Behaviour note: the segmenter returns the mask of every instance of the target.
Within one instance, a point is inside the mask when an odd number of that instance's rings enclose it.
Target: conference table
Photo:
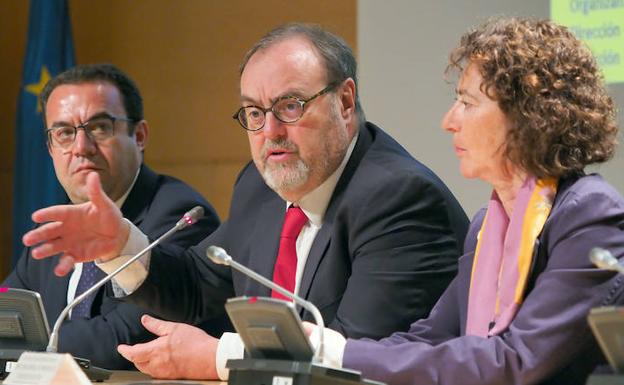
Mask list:
[[[141,385],[153,384],[170,385],[227,385],[227,382],[213,381],[183,380],[156,380],[146,375],[136,371],[114,371],[113,374],[109,380],[102,382],[94,382],[94,384],[109,385],[130,385],[132,384]],[[0,384],[2,384],[1,380]]]
[[[198,384],[207,385],[226,385],[228,382],[212,381],[184,380],[156,380],[142,373],[135,371],[114,371],[110,379],[104,382],[93,384],[112,385],[124,385],[137,383],[144,384],[159,384],[163,385],[167,384],[174,385],[200,385]]]
[[[145,384],[159,384],[163,385],[167,384],[176,385],[200,385],[198,384],[207,385],[226,385],[228,382],[212,381],[184,380],[155,380],[146,375],[136,371],[114,371],[114,372],[110,379],[104,382],[93,384],[112,385],[124,385],[136,383]]]

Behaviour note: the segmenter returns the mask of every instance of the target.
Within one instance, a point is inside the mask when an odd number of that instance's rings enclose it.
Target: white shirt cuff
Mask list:
[[[226,332],[221,337],[218,343],[216,355],[216,368],[218,376],[221,381],[227,381],[229,376],[229,370],[225,366],[228,359],[242,359],[244,356],[244,345],[240,337],[237,333],[230,333]]]
[[[325,327],[323,337],[323,358],[321,364],[337,368],[342,368],[343,358],[346,345],[346,339],[343,335],[336,331]],[[315,327],[309,338],[315,351],[319,342],[318,334],[319,328]]]
[[[119,297],[131,294],[143,283],[147,276],[149,269],[149,264],[151,253],[148,252],[134,263],[133,263],[116,275],[112,282],[115,296]],[[124,218],[129,225],[130,229],[128,240],[118,257],[106,262],[96,262],[96,265],[107,274],[110,274],[129,260],[135,255],[149,245],[149,241],[146,235],[141,232],[133,223]]]

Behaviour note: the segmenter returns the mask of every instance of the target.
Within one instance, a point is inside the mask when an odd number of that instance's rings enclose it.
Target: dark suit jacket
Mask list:
[[[401,146],[379,128],[367,122],[361,126],[356,146],[337,184],[324,217],[322,226],[313,243],[304,269],[299,294],[314,303],[320,310],[328,326],[348,336],[382,336],[395,330],[405,330],[413,319],[425,317],[444,289],[456,273],[456,266],[467,227],[467,218],[454,197],[432,171],[412,158]],[[270,296],[270,290],[240,274],[208,262],[205,249],[211,245],[221,246],[241,263],[271,279],[279,244],[279,237],[287,204],[265,184],[255,166],[251,162],[243,169],[235,185],[229,219],[197,246],[190,249],[186,258],[176,258],[161,252],[153,252],[148,278],[129,298],[165,317],[192,323],[222,313],[225,299],[237,295]],[[170,279],[177,276],[186,276],[187,280]],[[310,315],[303,313],[305,319],[311,319]]]
[[[507,331],[497,336],[486,338],[465,335],[469,283],[477,237],[484,215],[484,210],[477,214],[470,228],[465,245],[466,254],[460,260],[458,276],[444,293],[427,319],[415,322],[407,333],[397,333],[378,342],[367,340],[349,340],[344,355],[343,366],[359,370],[367,377],[393,384],[443,385],[450,384],[474,385],[505,384],[584,384],[589,373],[603,359],[587,324],[586,317],[592,307],[603,306],[624,302],[624,277],[594,267],[588,258],[590,249],[597,246],[610,250],[618,259],[624,257],[624,199],[598,175],[571,178],[561,181],[551,213],[538,240],[526,298]]]
[[[175,178],[156,174],[143,165],[136,182],[122,207],[122,214],[137,226],[152,240],[163,234],[173,226],[185,212],[198,204],[205,208],[205,217],[196,224],[175,234],[165,242],[165,247],[174,252],[180,253],[186,248],[196,243],[214,230],[219,224],[217,214],[207,201],[189,186]],[[92,318],[87,320],[67,320],[61,328],[59,342],[59,351],[71,353],[76,356],[90,359],[95,365],[111,369],[128,369],[134,366],[118,354],[116,348],[119,343],[130,344],[144,342],[154,337],[140,325],[140,317],[145,311],[134,305],[121,302],[108,295],[101,288],[92,306]],[[41,294],[48,321],[51,327],[67,303],[66,299],[70,275],[61,278],[54,275],[53,270],[59,260],[58,256],[37,261],[30,257],[30,249],[26,247],[15,269],[1,285],[32,290]]]

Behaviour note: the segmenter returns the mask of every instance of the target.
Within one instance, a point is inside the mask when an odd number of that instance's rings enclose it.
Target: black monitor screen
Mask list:
[[[49,337],[49,327],[44,313],[40,295],[36,292],[21,289],[5,288],[0,288],[0,346],[5,355],[11,350],[20,351],[26,350],[39,351],[45,351]]]

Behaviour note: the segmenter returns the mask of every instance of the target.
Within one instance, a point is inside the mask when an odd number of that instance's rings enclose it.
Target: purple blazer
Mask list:
[[[487,338],[465,335],[469,283],[477,233],[481,226],[485,210],[481,210],[474,218],[464,244],[465,255],[460,259],[458,275],[440,298],[428,318],[413,323],[408,332],[395,333],[379,341],[367,339],[348,340],[343,361],[343,367],[361,370],[365,377],[393,384],[485,385],[492,384],[583,384],[595,366],[605,361],[587,325],[586,317],[592,307],[624,303],[624,277],[594,267],[588,259],[590,249],[597,246],[610,250],[619,260],[624,256],[624,198],[598,175],[573,176],[561,181],[552,211],[536,244],[536,253],[524,302],[507,330],[498,336]]]

